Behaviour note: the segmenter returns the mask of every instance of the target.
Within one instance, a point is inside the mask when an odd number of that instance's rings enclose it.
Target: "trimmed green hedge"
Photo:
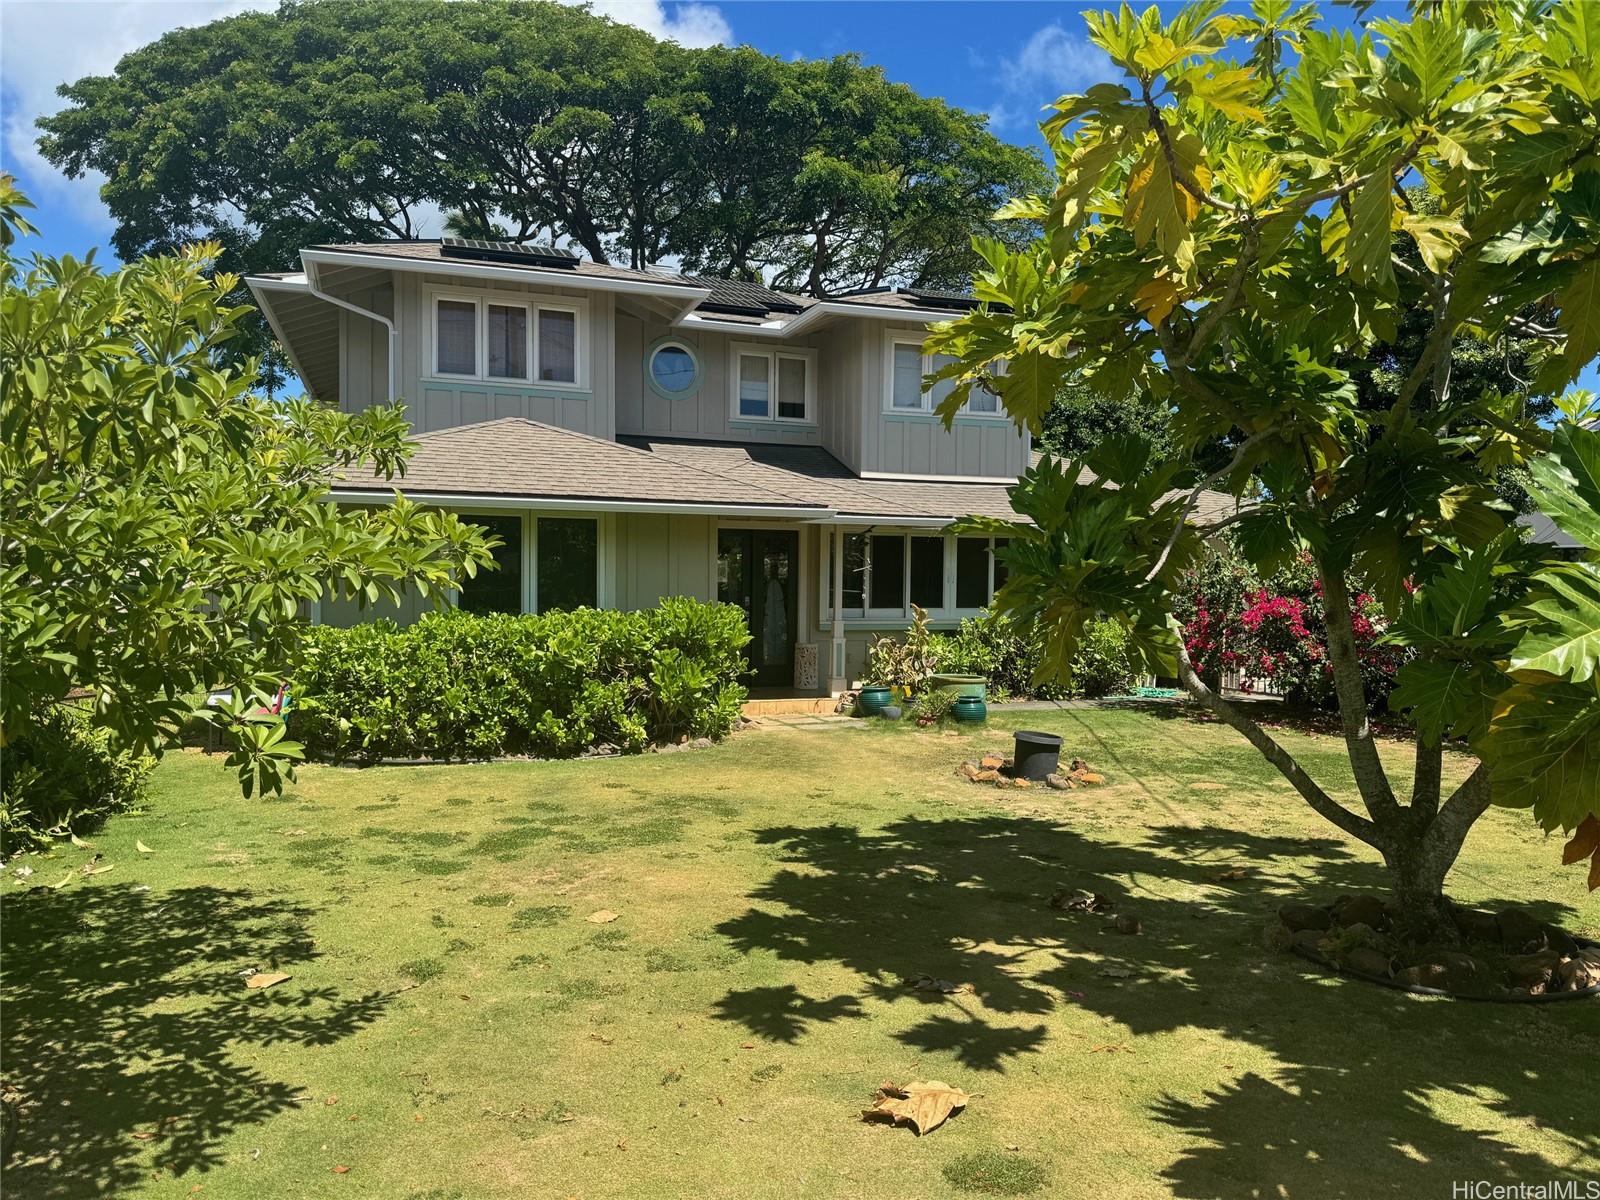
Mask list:
[[[962,620],[955,632],[933,635],[929,644],[939,672],[984,675],[994,696],[1032,696],[1043,699],[1109,696],[1126,692],[1134,683],[1135,674],[1127,649],[1127,632],[1112,620],[1094,619],[1087,623],[1079,650],[1072,660],[1070,682],[1034,685],[1031,673],[1042,655],[1041,640],[1034,632],[1022,630],[1005,617],[987,614]]]
[[[566,758],[603,745],[631,753],[685,736],[721,738],[732,729],[747,693],[738,680],[745,667],[742,651],[750,636],[739,608],[672,597],[653,610],[622,612],[587,609],[528,616],[431,613],[407,628],[385,620],[346,628],[311,628],[293,684],[290,731],[313,758],[368,762],[386,758],[474,759],[513,754]]]
[[[108,731],[92,726],[81,714],[64,705],[48,710],[2,751],[0,765],[0,858],[48,844],[55,835],[89,832],[109,815],[142,802],[154,759],[147,755],[114,748]]]

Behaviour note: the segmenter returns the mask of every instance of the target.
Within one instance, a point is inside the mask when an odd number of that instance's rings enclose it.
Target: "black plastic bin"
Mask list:
[[[1017,776],[1037,781],[1042,780],[1058,770],[1063,739],[1059,736],[1037,731],[1015,731],[1014,771]]]

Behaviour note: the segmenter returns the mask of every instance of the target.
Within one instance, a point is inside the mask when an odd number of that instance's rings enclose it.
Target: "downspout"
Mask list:
[[[305,263],[308,289],[313,296],[383,325],[388,330],[387,383],[387,403],[392,406],[397,399],[398,385],[397,379],[398,363],[398,329],[394,320],[323,291],[320,285],[316,262]]]

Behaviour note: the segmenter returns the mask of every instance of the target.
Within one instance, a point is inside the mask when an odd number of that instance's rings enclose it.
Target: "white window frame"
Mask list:
[[[553,299],[523,293],[430,288],[424,339],[424,380],[450,383],[477,382],[531,389],[547,389],[565,392],[588,391],[588,306],[586,301],[564,297]],[[440,301],[472,302],[476,307],[476,370],[471,374],[440,372],[437,366],[437,330]],[[490,305],[522,308],[526,313],[526,354],[530,375],[522,377],[493,376],[488,373],[487,309]],[[563,311],[574,315],[575,380],[570,382],[539,379],[538,319],[540,311]]]
[[[913,345],[919,350],[921,374],[924,378],[934,371],[934,355],[922,351],[925,336],[914,331],[892,330],[885,333],[883,413],[887,415],[930,415],[934,413],[931,391],[925,387],[919,393],[919,407],[897,407],[894,403],[894,371],[896,346]],[[990,420],[1010,421],[1009,417],[997,397],[996,412],[974,412],[964,403],[957,415],[963,420],[985,421]]]
[[[730,421],[771,423],[777,425],[812,426],[816,424],[817,401],[817,351],[813,349],[782,347],[753,343],[734,342],[729,346],[729,407]],[[741,413],[739,407],[740,365],[743,356],[766,358],[768,364],[769,410],[767,416],[755,416]],[[779,416],[778,365],[784,358],[805,363],[805,415],[799,418]]]
[[[843,536],[866,536],[866,572],[863,581],[863,605],[844,608],[840,615],[847,624],[881,625],[886,621],[898,623],[910,619],[910,543],[907,539],[918,537],[942,537],[944,592],[948,605],[927,609],[931,621],[951,622],[979,614],[992,605],[995,591],[995,538],[987,535],[968,539],[925,529],[865,528],[839,527]],[[866,604],[871,595],[872,541],[873,537],[897,537],[903,539],[905,570],[902,583],[899,606],[871,607]],[[957,606],[957,540],[982,541],[987,549],[985,605],[976,608]],[[822,557],[818,569],[820,628],[830,627],[832,613],[832,560],[831,538],[822,537]]]
[[[584,519],[596,521],[597,554],[596,602],[600,610],[615,608],[611,563],[615,541],[615,514],[516,508],[475,508],[464,510],[450,510],[469,524],[475,517],[518,517],[521,523],[522,578],[521,583],[522,614],[527,615],[538,613],[538,525],[540,518]],[[453,590],[449,598],[452,606],[459,605],[459,591]]]

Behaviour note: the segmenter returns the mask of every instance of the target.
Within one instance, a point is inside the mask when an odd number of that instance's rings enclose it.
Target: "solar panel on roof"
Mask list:
[[[469,238],[446,237],[441,240],[441,254],[446,257],[482,261],[512,263],[562,269],[574,269],[580,261],[577,255],[549,244],[511,242]]]
[[[935,307],[970,309],[976,307],[979,302],[973,295],[942,290],[904,287],[900,289],[902,293],[913,297],[922,303]]]
[[[772,312],[799,312],[803,307],[782,294],[755,283],[710,277],[686,276],[687,281],[710,289],[710,296],[698,306],[704,310],[759,316]]]

